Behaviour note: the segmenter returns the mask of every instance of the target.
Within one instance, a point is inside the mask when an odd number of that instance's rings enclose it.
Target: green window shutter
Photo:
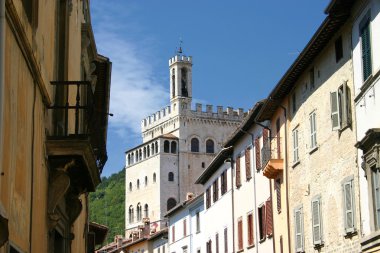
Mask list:
[[[338,92],[335,91],[330,93],[331,112],[332,128],[332,130],[339,130],[340,128],[340,115],[338,99]]]
[[[361,43],[362,49],[362,54],[363,74],[363,79],[364,81],[370,76],[372,72],[371,55],[371,50],[370,25],[369,27],[370,22],[369,17],[365,17],[367,19],[364,24],[360,30]]]
[[[350,90],[347,84],[347,82],[345,82],[342,86],[342,99],[341,97],[342,103],[341,107],[342,109],[342,128],[348,127],[351,126],[351,116],[351,99]]]
[[[347,233],[351,233],[355,232],[355,228],[354,203],[353,185],[353,181],[351,180],[349,181],[344,182],[343,187],[344,208],[345,222],[345,232]]]
[[[294,211],[295,227],[295,240],[296,252],[302,252],[304,251],[303,242],[303,218],[302,207],[298,208],[297,207]]]
[[[321,210],[320,212],[321,204],[320,199],[319,197],[312,199],[312,217],[313,237],[313,244],[316,245],[321,245],[322,243],[322,229],[321,214]]]

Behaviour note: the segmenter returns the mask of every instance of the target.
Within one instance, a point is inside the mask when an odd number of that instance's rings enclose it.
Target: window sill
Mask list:
[[[354,231],[350,232],[346,232],[344,236],[344,238],[349,239],[358,234],[356,228]]]
[[[293,168],[294,168],[298,165],[300,164],[300,160],[299,160],[295,162],[290,166]]]
[[[318,151],[318,146],[316,146],[312,148],[309,152],[309,154],[311,154],[315,152],[317,149]]]
[[[252,245],[248,245],[247,248],[248,249],[254,248],[255,246],[255,244],[250,244]]]
[[[259,243],[263,243],[266,239],[266,237],[265,237],[261,239],[260,238]]]
[[[243,252],[245,250],[243,249],[239,249],[235,252],[240,253],[238,252]]]
[[[315,250],[319,250],[324,246],[323,242],[319,244],[314,244],[314,248]]]

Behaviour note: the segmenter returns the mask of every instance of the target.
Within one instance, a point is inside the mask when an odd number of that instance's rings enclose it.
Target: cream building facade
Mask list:
[[[227,137],[240,123],[245,115],[242,109],[236,110],[228,106],[225,111],[220,105],[215,112],[212,105],[206,105],[206,111],[201,104],[196,104],[195,110],[191,110],[192,94],[192,58],[180,52],[169,60],[170,86],[170,105],[142,120],[141,127],[143,140],[143,144],[126,152],[126,237],[130,236],[131,232],[147,217],[157,229],[165,225],[164,216],[166,212],[177,204],[185,200],[188,193],[202,193],[202,187],[193,183],[214,157]]]

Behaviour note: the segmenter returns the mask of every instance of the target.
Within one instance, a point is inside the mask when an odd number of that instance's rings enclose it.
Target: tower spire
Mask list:
[[[181,55],[182,53],[183,55],[182,45],[183,41],[181,37],[179,39],[179,48],[177,52],[177,54]]]

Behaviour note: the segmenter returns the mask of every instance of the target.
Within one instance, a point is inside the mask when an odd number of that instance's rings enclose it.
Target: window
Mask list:
[[[200,215],[199,210],[196,214],[196,233],[199,233],[200,231]]]
[[[140,182],[138,178],[137,180],[137,189],[141,188],[140,187]]]
[[[360,23],[359,26],[359,30],[361,42],[362,61],[363,81],[365,81],[372,73],[371,51],[371,46],[370,25],[370,12],[368,12]]]
[[[279,214],[281,211],[281,179],[279,178],[275,180],[275,187],[274,185],[276,194],[277,210]]]
[[[191,152],[199,152],[199,140],[196,138],[192,138],[191,141]]]
[[[350,234],[355,232],[355,209],[354,196],[353,179],[353,175],[342,182],[343,193],[344,207],[344,218],[345,222],[344,226],[346,234]]]
[[[132,204],[130,207],[129,205],[129,222],[130,224],[134,222],[134,212]]]
[[[242,220],[241,216],[238,220],[238,250],[243,250],[243,227]]]
[[[293,164],[297,163],[299,160],[299,155],[298,138],[298,128],[297,128],[292,131],[293,143]]]
[[[142,214],[141,205],[139,202],[137,205],[137,221],[141,221],[142,217]]]
[[[337,91],[334,91],[330,93],[331,110],[332,130],[341,130],[346,128],[347,127],[351,126],[351,103],[350,90],[347,84],[347,82],[344,83],[344,84],[339,87]]]
[[[184,97],[188,97],[187,79],[187,69],[185,68],[181,68],[181,95]]]
[[[241,186],[241,182],[240,167],[240,156],[239,154],[236,158],[236,166],[235,164],[236,170],[236,186],[237,188]]]
[[[266,229],[265,225],[266,221],[265,210],[265,205],[263,204],[259,207],[258,208],[258,213],[259,231],[259,237],[260,241],[261,241],[265,240],[266,236]]]
[[[168,211],[174,207],[177,205],[175,204],[177,204],[175,199],[173,198],[169,198],[167,201],[167,211]]]
[[[294,210],[294,217],[295,223],[294,221],[295,227],[295,244],[296,252],[303,252],[304,250],[304,237],[303,218],[303,210],[302,206],[298,207]]]
[[[225,228],[224,229],[224,253],[228,253],[228,231],[227,227]]]
[[[221,175],[221,195],[224,195],[227,191],[227,174],[225,170]]]
[[[219,237],[218,232],[215,236],[215,248],[216,246],[215,251],[217,253],[219,253]]]
[[[173,224],[172,229],[172,242],[175,242],[175,227]]]
[[[153,183],[156,183],[156,173],[153,173]]]
[[[246,179],[247,181],[252,178],[251,171],[251,163],[250,152],[251,148],[249,146],[247,149],[246,147],[245,154],[245,163],[246,175]]]
[[[129,166],[131,163],[131,156],[132,155],[128,154],[128,157],[127,162]]]
[[[158,142],[156,140],[155,145],[155,153],[158,153]]]
[[[248,213],[247,220],[247,228],[248,232],[247,230],[248,238],[248,246],[250,246],[254,245],[254,233],[253,228],[254,230],[253,223],[253,215],[251,212],[249,215]]]
[[[316,130],[316,115],[315,111],[309,115],[310,129],[310,148],[311,150],[317,147]]]
[[[172,98],[175,97],[175,70],[173,67],[172,72]]]
[[[312,203],[312,222],[313,244],[317,246],[320,245],[322,245],[322,237],[323,239],[322,232],[322,226],[321,207],[321,200],[320,196],[317,196],[313,198]]]
[[[142,159],[142,150],[140,148],[139,153],[139,161],[143,160]]]
[[[146,146],[145,148],[144,146],[143,151],[143,158],[145,159],[147,156]]]
[[[130,182],[129,185],[129,191],[132,191],[132,182]]]
[[[342,38],[340,35],[339,38],[336,39],[335,44],[335,50],[336,62],[340,62],[338,61],[343,58],[343,49]]]
[[[185,238],[187,234],[186,227],[187,223],[186,225],[186,219],[184,219],[183,222],[183,235]]]
[[[145,204],[144,209],[144,217],[147,218],[149,217],[149,209],[148,204]]]
[[[206,252],[208,253],[212,253],[212,241],[210,240],[206,242]]]
[[[255,146],[255,152],[256,166],[256,170],[260,170],[261,168],[261,157],[260,146],[260,142],[259,138],[256,138],[254,142]]]
[[[145,186],[149,185],[148,184],[148,178],[149,177],[145,176]]]
[[[218,184],[218,179],[216,179],[213,184],[213,202],[216,202],[218,199],[218,191],[219,193]]]
[[[173,172],[169,172],[168,175],[168,181],[173,182],[174,180],[174,173]]]
[[[210,187],[206,189],[206,209],[210,207],[211,203],[210,188]]]
[[[206,153],[214,153],[214,144],[213,140],[209,139],[206,141]]]
[[[172,141],[171,144],[171,152],[172,154],[176,154],[177,152],[177,143],[174,141]]]
[[[150,148],[148,144],[147,149],[147,157],[150,157]]]
[[[153,142],[151,145],[151,150],[152,156],[155,152],[154,153],[155,150],[155,145]]]
[[[169,148],[169,144],[170,146],[169,141],[165,140],[167,141],[164,141],[164,153],[169,153],[169,149],[170,147]]]
[[[272,201],[271,197],[269,197],[265,204],[266,221],[265,225],[266,229],[266,233],[267,237],[269,237],[273,235],[273,220],[272,205]]]
[[[309,75],[310,89],[314,88],[315,84],[315,74],[314,67],[309,70]]]

